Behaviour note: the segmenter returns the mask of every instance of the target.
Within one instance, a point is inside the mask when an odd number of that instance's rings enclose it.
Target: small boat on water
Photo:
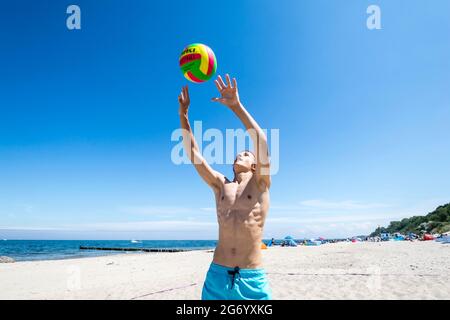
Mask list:
[[[138,240],[133,240],[135,239],[131,240],[131,243],[142,243],[142,241]]]

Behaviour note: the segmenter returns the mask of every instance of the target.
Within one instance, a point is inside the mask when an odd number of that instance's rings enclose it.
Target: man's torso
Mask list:
[[[233,182],[225,179],[220,189],[215,192],[217,213],[219,226],[219,242],[216,248],[213,261],[218,264],[231,267],[239,266],[241,268],[257,268],[261,266],[261,244],[264,225],[269,206],[269,190],[258,187],[255,174],[247,181],[242,181],[241,183]]]

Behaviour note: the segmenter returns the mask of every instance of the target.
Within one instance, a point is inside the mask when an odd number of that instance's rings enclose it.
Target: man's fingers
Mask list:
[[[225,88],[226,86],[223,80],[219,74],[218,79],[218,80],[222,88]]]
[[[233,78],[233,86],[236,90],[237,88],[237,82],[235,78]]]
[[[214,82],[220,93],[222,90],[222,88],[218,81],[219,80],[214,80]]]
[[[231,83],[229,74],[226,74],[227,87],[228,85],[231,89]]]
[[[216,97],[211,99],[213,102],[219,102],[223,103],[224,101],[224,99],[223,98],[219,98]]]

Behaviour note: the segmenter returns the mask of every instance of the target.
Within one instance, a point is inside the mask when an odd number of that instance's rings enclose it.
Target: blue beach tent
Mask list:
[[[287,236],[283,239],[286,241],[284,241],[286,246],[290,246],[295,247],[297,246],[297,243],[295,242],[293,237],[291,236]]]

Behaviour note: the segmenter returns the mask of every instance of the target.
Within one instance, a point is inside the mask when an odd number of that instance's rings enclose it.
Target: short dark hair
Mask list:
[[[244,150],[241,152],[247,152],[251,153],[254,157],[256,163],[256,156],[252,151],[248,150]]]

